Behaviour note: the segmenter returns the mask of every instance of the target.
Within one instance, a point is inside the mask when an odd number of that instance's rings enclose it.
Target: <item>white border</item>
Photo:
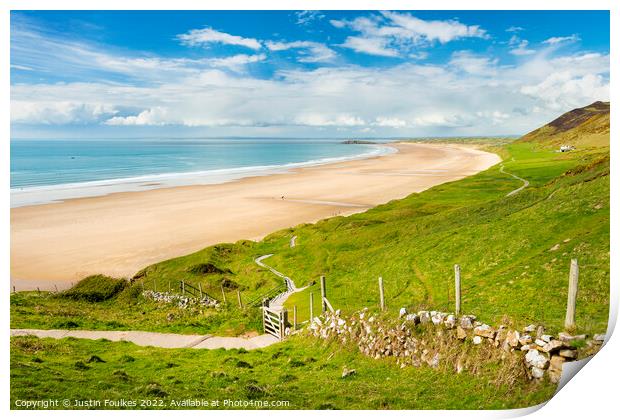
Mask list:
[[[4,186],[3,202],[0,208],[2,219],[0,235],[2,251],[0,263],[8,286],[10,275],[9,183],[10,93],[9,65],[10,37],[9,10],[43,10],[137,10],[141,9],[174,10],[301,10],[305,9],[326,10],[371,10],[379,8],[385,10],[611,10],[611,57],[617,57],[616,39],[620,39],[617,14],[620,2],[608,0],[520,0],[470,0],[466,2],[460,0],[422,1],[388,0],[359,0],[355,1],[335,0],[265,0],[261,1],[239,0],[216,1],[208,0],[180,0],[170,1],[158,0],[140,1],[118,0],[91,0],[87,2],[72,0],[4,0],[1,5],[0,34],[2,41],[1,69],[4,104],[0,122],[4,136],[0,150],[1,179]],[[553,398],[543,407],[531,414],[529,418],[608,418],[618,410],[618,394],[616,382],[620,376],[620,365],[617,354],[620,354],[620,341],[616,334],[590,363]],[[373,411],[321,412],[320,416],[330,418],[369,416],[378,416],[418,418],[501,418],[522,415],[533,410],[509,411],[455,411],[379,412]],[[39,412],[35,414],[28,412],[10,411],[9,415],[16,418],[46,417],[57,418],[76,418],[86,416],[103,419],[111,416],[167,418],[178,414],[165,412]],[[3,362],[0,372],[2,398],[0,404],[3,412],[9,411],[9,293],[6,287],[2,315],[4,330],[1,349]],[[612,248],[611,257],[611,288],[610,333],[617,319],[620,291],[618,285],[618,262],[614,245],[618,229],[616,218],[611,223]],[[616,106],[618,96],[614,81],[617,74],[617,60],[611,59],[612,143],[612,191],[617,190],[618,185],[615,165],[618,146],[615,139],[617,117]],[[249,414],[253,416],[286,419],[292,415],[303,418],[315,417],[316,413],[310,411],[290,412],[265,411]],[[198,411],[190,411],[182,414],[191,418],[219,417],[247,417],[249,413],[224,411],[206,413]],[[617,208],[617,193],[611,196],[612,208]]]

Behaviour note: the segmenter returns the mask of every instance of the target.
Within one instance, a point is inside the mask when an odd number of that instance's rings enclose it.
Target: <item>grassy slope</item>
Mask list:
[[[578,330],[588,332],[600,332],[606,329],[609,286],[609,117],[604,113],[597,113],[567,129],[571,120],[565,118],[558,127],[545,126],[510,144],[492,148],[503,157],[506,170],[529,180],[532,185],[515,196],[506,197],[507,193],[520,186],[521,182],[499,171],[499,165],[467,179],[442,185],[350,217],[337,217],[277,232],[257,243],[249,241],[213,246],[199,252],[153,265],[140,272],[139,281],[162,290],[182,279],[218,297],[222,280],[228,282],[227,297],[231,309],[236,301],[236,286],[241,289],[244,301],[248,301],[281,284],[279,279],[253,262],[255,257],[269,253],[276,254],[265,262],[292,277],[298,285],[310,284],[323,274],[327,276],[329,298],[333,306],[347,310],[378,306],[377,277],[384,277],[388,309],[395,312],[403,305],[413,309],[450,309],[453,304],[453,263],[461,264],[464,311],[474,313],[487,322],[543,323],[551,330],[561,329],[566,301],[566,288],[570,258],[579,258],[581,273],[577,309]],[[225,314],[209,311],[168,321],[166,308],[145,304],[140,299],[107,303],[106,307],[84,303],[70,305],[82,328],[106,328],[110,319],[130,329],[141,323],[142,328],[159,331],[236,332],[261,325],[255,312],[232,311]],[[48,327],[54,323],[72,320],[72,315],[58,312],[59,299],[17,295],[12,306],[12,327]],[[315,294],[315,314],[320,309],[318,284],[292,296],[286,306],[298,305],[299,321],[308,318],[309,292]],[[225,272],[220,274],[195,274],[191,268],[208,261]],[[571,153],[558,153],[553,150],[569,140],[580,148]],[[291,249],[288,245],[291,235],[297,235],[297,246]],[[129,314],[140,311],[134,320]]]
[[[560,329],[565,306],[567,274],[570,257],[578,258],[582,268],[577,323],[583,331],[601,331],[606,330],[609,274],[609,161],[604,159],[605,151],[559,155],[525,143],[507,146],[506,170],[529,180],[532,186],[513,197],[504,197],[507,192],[519,186],[520,182],[501,174],[497,167],[465,180],[440,186],[421,194],[377,208],[356,217],[331,219],[315,226],[297,230],[299,249],[281,251],[272,261],[278,269],[297,279],[318,277],[322,270],[328,279],[328,296],[335,307],[350,309],[378,305],[377,276],[383,276],[388,304],[395,312],[399,307],[447,309],[451,307],[453,277],[452,267],[456,262],[462,266],[463,308],[490,322],[499,322],[505,315],[521,325],[531,322],[542,322],[552,329]],[[316,285],[295,296],[287,304],[298,304],[303,319],[309,292],[319,293]],[[560,176],[567,170],[603,159],[579,174]],[[559,242],[558,251],[549,250]],[[325,232],[336,232],[329,237]]]
[[[295,337],[266,349],[248,352],[217,350],[209,351],[185,349],[174,350],[139,347],[129,343],[66,339],[60,340],[20,337],[11,339],[11,407],[17,399],[37,400],[50,398],[76,400],[161,399],[167,404],[173,399],[290,400],[290,409],[308,408],[313,409],[483,409],[514,408],[537,404],[551,397],[555,387],[547,382],[539,384],[517,382],[512,386],[496,384],[496,364],[490,364],[481,369],[477,375],[466,373],[456,375],[441,368],[436,370],[428,367],[401,369],[390,360],[373,360],[341,346],[301,337]],[[341,375],[344,366],[356,369],[356,375],[342,380]],[[87,363],[93,354],[105,363]]]
[[[235,336],[249,330],[257,330],[263,327],[259,308],[248,308],[241,310],[231,305],[227,311],[219,311],[209,308],[182,309],[172,305],[156,303],[140,296],[140,286],[127,289],[112,299],[95,303],[66,299],[49,293],[21,292],[11,296],[11,328],[70,329],[113,330],[136,330],[179,333],[210,333],[227,336]]]
[[[195,254],[159,263],[146,269],[137,284],[104,303],[87,303],[45,294],[19,293],[11,297],[11,327],[53,327],[75,319],[81,328],[140,329],[162,331],[238,331],[258,325],[255,313],[233,310],[183,313],[171,307],[145,302],[139,295],[139,283],[156,284],[159,290],[181,278],[195,285],[201,280],[204,289],[216,296],[223,277],[229,279],[229,302],[234,300],[236,282],[247,299],[279,284],[273,276],[252,263],[257,255],[276,253],[266,261],[302,284],[327,274],[329,298],[333,304],[346,310],[377,305],[376,276],[384,276],[389,310],[395,312],[399,306],[438,308],[448,307],[453,263],[462,264],[464,309],[491,323],[505,316],[520,324],[543,321],[551,329],[561,328],[569,258],[579,257],[581,272],[577,323],[581,331],[602,331],[606,327],[609,278],[609,148],[591,136],[601,136],[586,130],[577,137],[584,142],[577,151],[565,154],[552,152],[553,143],[520,141],[496,149],[505,159],[506,170],[532,181],[532,186],[513,197],[504,197],[521,183],[493,168],[475,176],[432,189],[348,218],[339,217],[274,233],[258,244],[246,241],[206,249]],[[151,398],[161,395],[165,400],[186,398],[233,399],[261,398],[291,400],[291,408],[496,408],[527,406],[549,399],[555,387],[545,382],[538,384],[515,383],[513,387],[495,385],[496,372],[491,365],[477,375],[456,375],[443,369],[417,368],[399,369],[390,360],[374,360],[361,356],[357,350],[296,336],[270,348],[251,352],[154,349],[101,341],[11,338],[11,402],[19,398]],[[230,273],[197,275],[187,269],[207,261]],[[297,302],[303,319],[308,299],[306,291],[289,298],[288,306]],[[344,366],[357,369],[358,375],[343,380],[339,377]],[[287,243],[291,235],[298,235],[298,246],[290,250]],[[92,354],[101,357],[106,363],[86,363]],[[545,138],[553,137],[557,130],[548,130]],[[178,317],[168,322],[168,313]],[[558,243],[558,251],[549,250]]]

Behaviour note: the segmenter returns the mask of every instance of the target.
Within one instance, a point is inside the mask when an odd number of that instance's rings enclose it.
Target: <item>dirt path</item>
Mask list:
[[[237,337],[224,337],[205,335],[192,335],[135,331],[104,331],[82,330],[51,330],[29,329],[11,329],[11,337],[32,335],[42,338],[54,338],[59,339],[69,337],[94,340],[105,339],[112,341],[128,341],[140,346],[149,346],[165,348],[220,349],[240,349],[251,350],[266,347],[280,341],[273,336],[266,334],[249,338]]]
[[[504,166],[503,163],[500,167],[500,172],[510,176],[514,178],[523,182],[522,186],[506,194],[506,197],[512,196],[512,195],[516,194],[531,184],[527,180],[513,174],[509,173],[504,170]]]

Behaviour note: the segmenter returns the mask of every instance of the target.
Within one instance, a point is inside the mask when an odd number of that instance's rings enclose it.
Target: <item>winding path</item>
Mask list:
[[[307,286],[299,288],[295,285],[294,281],[289,277],[262,262],[265,259],[270,257],[275,254],[268,254],[259,257],[255,259],[255,263],[261,267],[267,269],[277,276],[281,278],[286,282],[287,290],[269,301],[269,306],[271,309],[278,310],[282,309],[284,303],[288,298],[291,294],[304,290]]]
[[[522,186],[506,194],[506,197],[508,197],[516,194],[530,185],[529,181],[518,176],[507,172],[504,170],[504,166],[502,163],[500,167],[500,172],[510,176],[514,178],[523,182]]]
[[[40,338],[51,338],[60,339],[70,337],[81,339],[90,339],[94,340],[105,339],[112,341],[128,341],[140,346],[149,346],[165,348],[220,349],[240,349],[251,350],[266,347],[280,341],[274,336],[267,334],[247,338],[241,337],[225,337],[206,335],[193,335],[136,331],[105,331],[83,330],[52,330],[30,329],[11,329],[10,333],[11,337],[34,335]]]

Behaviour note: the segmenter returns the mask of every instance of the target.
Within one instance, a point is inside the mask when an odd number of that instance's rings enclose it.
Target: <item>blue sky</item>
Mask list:
[[[596,11],[496,11],[348,11],[344,12],[288,11],[171,12],[167,11],[33,12],[11,12],[11,113],[13,137],[239,136],[365,137],[521,134],[574,107],[609,98],[609,13]]]

